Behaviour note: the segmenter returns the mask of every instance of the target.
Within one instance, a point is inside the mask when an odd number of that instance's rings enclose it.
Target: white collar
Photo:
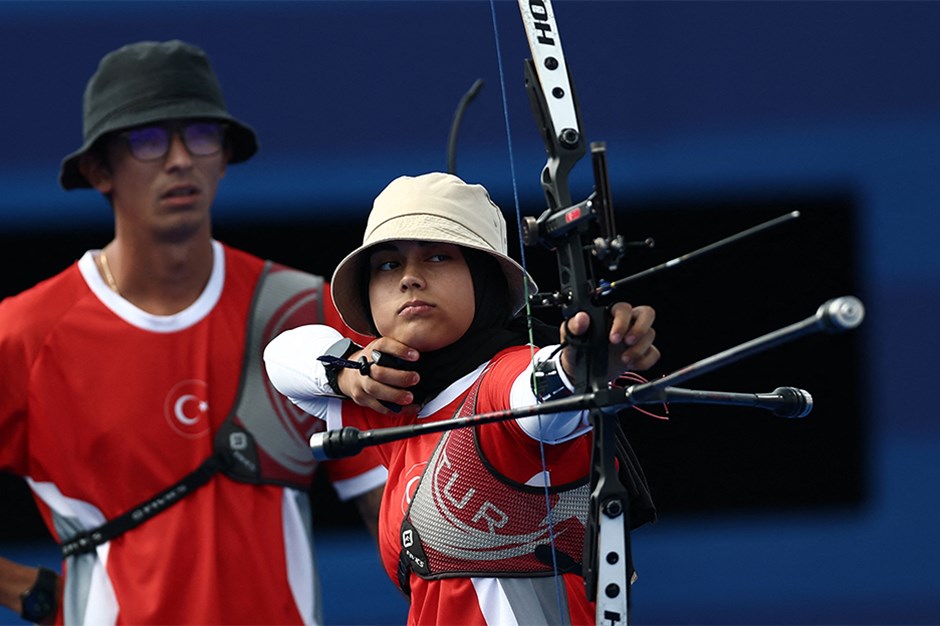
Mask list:
[[[213,266],[209,281],[200,296],[186,309],[171,315],[155,315],[142,310],[113,291],[100,275],[95,259],[100,250],[89,250],[78,260],[78,267],[88,287],[102,303],[116,315],[131,325],[144,330],[161,333],[168,333],[180,331],[197,324],[211,312],[220,298],[225,277],[225,267],[224,248],[218,241],[212,240]]]
[[[418,419],[428,417],[449,404],[467,390],[479,376],[490,361],[486,361],[474,370],[466,374],[451,384],[435,396],[433,399],[423,406],[418,414]]]

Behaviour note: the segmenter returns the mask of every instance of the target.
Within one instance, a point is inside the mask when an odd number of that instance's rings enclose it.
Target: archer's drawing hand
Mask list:
[[[610,310],[612,321],[608,337],[609,342],[608,359],[608,377],[611,381],[627,370],[641,371],[652,367],[660,358],[660,352],[653,344],[656,333],[652,326],[655,319],[655,310],[649,306],[632,306],[624,301],[613,305]],[[588,331],[591,319],[586,312],[579,312],[567,321],[567,331],[574,335],[580,335]],[[572,372],[574,363],[574,349],[569,346],[562,352],[562,365],[567,374]],[[563,341],[566,334],[566,329],[563,323],[561,331]]]
[[[417,372],[385,366],[374,363],[368,367],[367,375],[362,375],[359,370],[345,369],[338,373],[337,383],[341,391],[358,405],[369,408],[386,415],[392,411],[381,403],[383,402],[406,407],[414,402],[413,394],[407,388],[417,384],[420,377]],[[380,337],[370,343],[361,350],[352,354],[348,358],[355,361],[364,355],[369,362],[373,362],[373,351],[378,351],[386,355],[390,355],[409,362],[417,361],[419,355],[417,351],[402,343],[390,338]]]

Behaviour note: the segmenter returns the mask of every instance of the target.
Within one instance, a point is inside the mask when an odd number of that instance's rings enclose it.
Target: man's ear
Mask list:
[[[104,161],[99,154],[92,152],[86,152],[80,156],[78,166],[81,173],[91,185],[95,189],[104,194],[110,193],[112,189],[111,182],[111,172],[109,167]]]
[[[231,144],[227,140],[224,145],[224,161],[223,161],[220,173],[220,178],[224,178],[228,165],[230,162],[233,151]]]

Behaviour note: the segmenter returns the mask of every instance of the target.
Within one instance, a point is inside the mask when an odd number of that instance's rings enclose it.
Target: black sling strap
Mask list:
[[[77,534],[61,545],[61,551],[63,558],[92,551],[98,546],[103,544],[150,519],[208,482],[220,469],[223,463],[221,455],[215,454],[202,463],[199,467],[177,483],[115,518],[98,527]]]

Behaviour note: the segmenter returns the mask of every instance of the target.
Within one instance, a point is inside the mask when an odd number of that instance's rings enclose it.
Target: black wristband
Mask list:
[[[558,370],[559,369],[554,360],[550,358],[538,364],[532,374],[532,380],[536,393],[539,402],[545,402],[551,400],[563,398],[573,394],[565,385]]]
[[[358,344],[347,338],[342,338],[331,346],[322,356],[332,356],[346,359],[347,357],[361,348]],[[324,365],[327,381],[331,389],[337,396],[346,397],[339,388],[338,381],[338,374],[342,367],[334,364],[325,364]]]
[[[31,587],[20,595],[22,609],[20,614],[21,618],[31,623],[39,623],[45,620],[55,613],[57,607],[56,598],[58,579],[57,573],[45,567],[40,567],[36,581]]]

